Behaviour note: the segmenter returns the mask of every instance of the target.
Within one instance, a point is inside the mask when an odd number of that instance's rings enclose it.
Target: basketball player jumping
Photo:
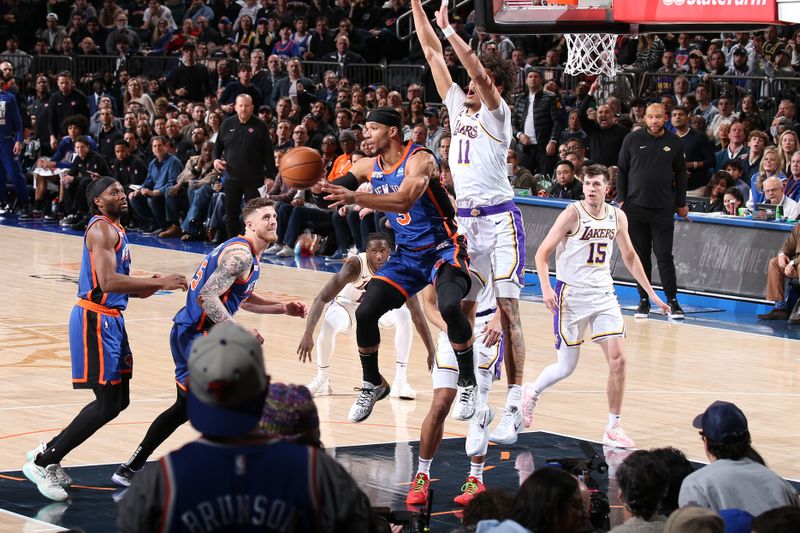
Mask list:
[[[262,297],[253,292],[260,275],[259,257],[266,248],[277,240],[277,217],[272,200],[264,198],[256,198],[247,202],[242,211],[245,233],[225,241],[208,254],[191,280],[185,306],[175,315],[170,337],[170,345],[175,367],[177,394],[175,403],[156,418],[148,430],[143,440],[127,463],[121,465],[112,477],[113,482],[128,487],[135,473],[143,468],[148,458],[177,428],[188,420],[187,407],[187,393],[188,359],[194,339],[207,333],[214,325],[234,321],[233,316],[239,309],[261,314],[286,314],[290,316],[305,317],[307,309],[304,303],[294,301],[283,303]],[[263,344],[263,338],[254,328],[251,333]]]
[[[363,296],[367,284],[388,259],[391,251],[390,238],[386,233],[371,233],[366,240],[366,251],[348,259],[337,273],[333,275],[315,298],[310,308],[305,331],[297,351],[301,361],[310,360],[314,345],[313,334],[317,323],[325,310],[324,319],[317,341],[317,359],[318,373],[308,387],[314,397],[333,393],[328,372],[337,334],[351,335],[355,322],[355,312]],[[403,307],[389,311],[379,319],[379,327],[395,327],[396,372],[389,396],[405,399],[416,399],[416,393],[407,382],[407,364],[411,349],[412,337],[412,323],[421,337],[429,353],[433,353],[435,349],[429,328],[416,296],[412,296]]]
[[[431,464],[442,439],[446,417],[455,399],[458,373],[455,356],[447,338],[446,325],[436,309],[435,293],[429,285],[422,292],[423,308],[428,319],[440,329],[438,348],[433,357],[429,357],[428,364],[433,384],[433,400],[422,425],[420,436],[418,468],[405,501],[411,505],[422,505],[427,502],[429,489]],[[503,341],[499,314],[496,310],[496,300],[492,285],[481,288],[475,322],[476,337],[474,346],[477,362],[476,376],[481,404],[488,404],[488,398],[492,382],[499,379],[503,356]],[[471,419],[464,449],[470,460],[470,469],[460,495],[453,498],[456,504],[465,506],[478,494],[485,491],[483,480],[484,465],[490,439],[489,426],[494,415],[490,407],[483,418],[477,413]]]
[[[410,142],[404,146],[401,140],[402,123],[400,113],[392,108],[375,108],[367,115],[364,135],[378,155],[361,159],[355,163],[347,175],[325,185],[326,199],[334,202],[331,208],[353,203],[385,213],[396,235],[397,250],[369,282],[362,300],[356,311],[356,334],[363,375],[363,387],[349,414],[349,420],[360,423],[370,415],[375,403],[389,394],[389,385],[379,372],[377,355],[380,343],[379,320],[386,312],[401,307],[407,299],[429,284],[435,285],[439,310],[447,326],[448,336],[456,355],[459,373],[458,385],[468,406],[464,411],[470,418],[475,412],[477,390],[473,360],[472,329],[469,320],[462,310],[461,301],[472,289],[465,238],[458,234],[454,210],[441,183],[433,177],[438,170],[433,154],[422,146]],[[360,182],[371,181],[373,193],[354,192]]]
[[[627,217],[621,210],[605,203],[609,179],[608,169],[602,165],[591,165],[584,169],[583,192],[585,199],[571,204],[559,215],[550,231],[536,252],[535,261],[545,305],[554,315],[554,331],[556,339],[557,362],[545,368],[533,383],[526,383],[523,388],[524,413],[532,413],[526,424],[531,425],[534,405],[543,391],[571,374],[577,365],[585,329],[591,325],[593,341],[600,344],[609,365],[607,388],[609,415],[603,438],[604,445],[621,448],[634,448],[636,443],[621,429],[620,421],[625,382],[625,365],[624,348],[625,324],[614,291],[610,268],[614,242],[618,243],[623,261],[630,272],[665,315],[671,310],[653,291],[629,237]],[[555,250],[556,256],[556,283],[555,290],[550,286],[548,258]]]
[[[23,470],[26,477],[37,485],[38,490],[47,498],[58,501],[67,500],[67,489],[73,482],[60,466],[60,461],[72,450],[84,442],[128,406],[133,362],[122,312],[126,309],[129,297],[147,298],[159,290],[187,290],[187,282],[184,276],[176,274],[146,278],[129,276],[131,260],[128,239],[118,219],[129,209],[122,184],[109,177],[103,177],[91,183],[87,191],[87,201],[94,216],[89,220],[85,233],[79,278],[78,299],[69,318],[69,330],[73,388],[92,389],[96,399],[86,406],[64,430],[48,442],[29,452]]]
[[[424,12],[420,0],[412,0],[412,9],[418,36],[431,70],[437,90],[449,113],[453,133],[449,155],[449,165],[453,175],[459,227],[467,239],[471,270],[481,284],[492,278],[505,337],[507,341],[505,363],[509,387],[504,416],[490,438],[499,444],[513,444],[523,426],[521,390],[525,357],[525,346],[519,312],[519,296],[523,285],[525,258],[525,237],[521,214],[513,201],[514,193],[507,176],[507,154],[512,136],[511,111],[503,96],[514,88],[515,76],[513,66],[495,54],[482,55],[480,61],[467,44],[457,35],[448,22],[448,1],[444,0],[436,16],[436,22],[471,78],[467,94],[452,80],[443,56],[442,46]],[[468,300],[474,300],[478,291],[474,291]],[[474,301],[470,313],[474,313]]]

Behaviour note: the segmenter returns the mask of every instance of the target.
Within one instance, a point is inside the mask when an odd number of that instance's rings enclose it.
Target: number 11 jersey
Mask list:
[[[600,217],[595,217],[589,213],[581,201],[577,201],[566,208],[577,210],[579,222],[575,231],[566,235],[559,243],[556,250],[556,279],[570,286],[585,288],[605,288],[614,287],[610,269],[614,241],[618,228],[618,215],[616,207],[606,204],[604,214]]]
[[[468,114],[465,104],[466,95],[460,87],[454,83],[450,88],[444,102],[451,118],[451,128],[452,136],[448,159],[453,178],[457,207],[462,208],[484,207],[502,204],[514,199],[514,192],[507,175],[507,156],[512,135],[511,120],[511,111],[507,103],[501,98],[499,107],[490,111],[482,102],[480,109],[474,114]]]

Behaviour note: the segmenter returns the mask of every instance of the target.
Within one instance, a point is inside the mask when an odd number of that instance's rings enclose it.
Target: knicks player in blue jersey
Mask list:
[[[123,185],[109,177],[103,177],[91,184],[87,191],[87,200],[93,215],[86,228],[79,278],[78,301],[70,314],[69,331],[73,387],[77,389],[91,389],[95,397],[60,434],[29,453],[23,471],[45,497],[58,501],[68,499],[66,489],[73,483],[60,466],[61,459],[113,419],[129,405],[129,381],[132,376],[132,358],[122,312],[126,309],[129,296],[147,298],[158,290],[187,290],[187,281],[184,276],[176,274],[143,278],[130,276],[130,252],[127,237],[118,220],[128,210]]]
[[[459,368],[459,399],[466,406],[467,418],[473,415],[478,398],[473,364],[472,327],[461,307],[461,301],[470,293],[471,281],[465,240],[458,232],[454,210],[441,183],[435,176],[438,170],[434,155],[423,146],[409,142],[405,146],[401,140],[402,123],[400,115],[394,108],[376,108],[366,118],[364,137],[372,146],[377,156],[364,158],[355,163],[348,174],[324,186],[328,199],[336,203],[330,207],[355,203],[363,207],[385,212],[395,234],[397,250],[371,280],[356,313],[358,348],[362,367],[363,383],[360,394],[349,413],[349,420],[360,423],[369,416],[376,402],[389,394],[390,387],[379,371],[377,358],[380,341],[378,322],[385,313],[403,305],[407,299],[429,284],[435,285],[439,310],[447,326],[448,336],[455,352]],[[374,193],[354,192],[358,183],[371,181]]]
[[[265,314],[285,314],[304,318],[308,310],[305,304],[295,301],[284,303],[265,298],[253,292],[260,275],[259,257],[266,248],[277,240],[277,217],[273,201],[265,198],[249,200],[241,212],[245,225],[245,233],[225,241],[208,254],[197,270],[190,283],[186,304],[175,316],[170,338],[170,345],[175,367],[177,394],[175,403],[157,417],[148,430],[143,440],[128,462],[121,465],[112,477],[113,481],[127,487],[135,472],[142,469],[150,455],[181,425],[187,421],[186,397],[188,368],[187,363],[192,343],[197,337],[205,335],[217,324],[235,322],[233,316],[240,308],[254,313]],[[254,329],[250,332],[263,344],[263,337]]]

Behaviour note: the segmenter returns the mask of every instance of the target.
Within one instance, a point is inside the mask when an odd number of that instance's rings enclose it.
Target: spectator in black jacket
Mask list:
[[[575,179],[575,168],[572,162],[566,160],[562,160],[557,163],[555,170],[555,178],[554,183],[547,194],[551,197],[574,200],[580,200],[583,196],[581,182]]]
[[[563,129],[563,113],[560,98],[555,94],[542,88],[542,77],[540,72],[532,69],[526,76],[527,91],[517,96],[514,101],[514,114],[512,119],[513,133],[521,148],[520,162],[522,166],[533,170],[537,173],[551,174],[556,160],[558,140]]]
[[[651,251],[656,255],[661,281],[671,309],[670,317],[677,319],[685,318],[677,299],[677,285],[673,255],[674,213],[688,220],[688,208],[686,204],[686,167],[683,144],[680,138],[665,129],[666,115],[662,104],[652,104],[647,108],[645,119],[647,127],[633,132],[625,138],[619,156],[619,172],[617,180],[617,198],[628,218],[631,240],[649,279],[652,273]],[[649,298],[643,288],[637,285],[640,295],[640,303],[634,315],[646,319],[650,310]]]
[[[226,172],[225,180],[227,231],[230,236],[238,235],[241,230],[240,218],[242,198],[246,201],[259,196],[258,188],[264,185],[265,178],[273,179],[276,173],[273,146],[267,125],[253,115],[254,108],[252,98],[245,93],[237,97],[235,106],[236,115],[224,120],[216,140],[214,155],[214,168],[221,173]]]
[[[74,83],[71,75],[67,70],[59,73],[57,79],[58,91],[53,93],[48,100],[50,132],[50,144],[53,151],[57,148],[59,141],[61,135],[65,133],[62,129],[62,125],[66,117],[76,115],[80,115],[87,118],[89,114],[87,99],[85,95],[74,87]]]
[[[589,149],[589,157],[593,162],[609,166],[616,166],[623,140],[629,132],[623,127],[614,122],[614,114],[610,106],[602,103],[597,109],[597,122],[593,121],[588,118],[587,112],[590,106],[595,103],[594,95],[601,86],[597,79],[589,89],[589,95],[581,104],[579,108],[579,119],[583,128],[587,135],[587,142]]]
[[[115,157],[111,165],[111,176],[122,184],[125,189],[126,195],[131,192],[130,185],[141,185],[147,177],[147,166],[141,157],[132,153],[131,147],[124,139],[120,139],[115,142],[114,147]]]
[[[213,92],[211,86],[208,70],[205,66],[196,64],[196,47],[194,41],[187,41],[183,46],[183,50],[182,63],[172,74],[169,85],[170,93],[181,98],[194,102],[202,102],[205,96]]]
[[[110,170],[104,158],[98,153],[92,150],[87,137],[79,136],[74,140],[75,152],[75,159],[67,172],[61,179],[64,189],[63,205],[68,215],[64,220],[64,225],[70,224],[73,229],[82,230],[89,218],[89,208],[86,197],[87,186],[94,180],[110,174]]]
[[[690,128],[688,120],[688,110],[682,106],[678,106],[672,109],[671,118],[672,125],[675,129],[675,134],[682,139],[684,146],[684,152],[688,177],[688,190],[693,190],[707,185],[709,173],[715,166],[714,148],[709,138],[705,135]]]
[[[263,100],[263,96],[259,89],[252,83],[252,73],[249,65],[244,63],[240,63],[238,71],[238,80],[230,82],[225,88],[219,99],[220,108],[229,116],[233,114],[236,98],[241,94],[246,94],[250,95],[253,101],[255,108],[259,108],[262,104]]]

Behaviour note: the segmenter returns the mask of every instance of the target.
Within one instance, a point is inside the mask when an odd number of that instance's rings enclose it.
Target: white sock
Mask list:
[[[317,371],[317,376],[316,377],[320,380],[324,380],[328,378],[329,377],[328,370],[329,367],[319,367],[319,365]]]
[[[522,389],[520,385],[516,384],[512,384],[508,386],[506,406],[509,407],[514,406],[521,409],[522,399]]]
[[[489,370],[477,368],[475,373],[478,390],[479,406],[487,406],[489,401],[489,395],[491,388],[493,377],[493,372]]]
[[[401,362],[397,361],[396,364],[395,378],[395,382],[402,383],[407,382],[407,362]]]
[[[621,416],[621,415],[614,414],[609,412],[608,419],[608,427],[613,427],[616,425],[620,424]]]
[[[417,473],[421,473],[425,474],[430,478],[430,469],[433,458],[428,459],[424,459],[421,457],[419,457],[418,462],[418,468]]]
[[[470,471],[469,475],[476,478],[482,483],[483,479],[484,462],[477,463],[475,462],[471,462],[470,467]]]

